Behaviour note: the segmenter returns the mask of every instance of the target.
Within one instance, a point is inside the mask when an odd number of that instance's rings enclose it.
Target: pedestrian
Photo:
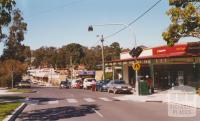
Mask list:
[[[96,82],[93,78],[92,83],[92,91],[95,91],[96,89]]]
[[[146,79],[147,77],[146,81],[147,80],[148,89],[150,94],[154,93],[153,92],[152,81],[153,83],[153,81],[147,74]]]

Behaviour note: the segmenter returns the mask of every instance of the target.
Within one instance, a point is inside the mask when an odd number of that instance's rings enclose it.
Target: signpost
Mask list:
[[[138,71],[140,70],[141,66],[136,60],[135,64],[134,62],[132,66],[135,71],[135,75],[136,79],[135,77],[136,81],[135,89],[136,91],[136,95],[139,95],[139,90],[138,77]]]
[[[141,66],[137,61],[135,64],[134,62],[132,66],[135,71],[139,71],[141,67]]]

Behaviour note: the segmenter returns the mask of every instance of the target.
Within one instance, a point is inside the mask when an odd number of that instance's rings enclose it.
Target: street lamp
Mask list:
[[[105,78],[105,67],[104,54],[104,37],[102,34],[100,40],[101,41],[102,55],[102,65],[103,77],[103,81]],[[93,31],[93,27],[91,24],[88,28],[89,33],[90,32]]]
[[[122,23],[110,23],[108,24],[103,24],[95,25],[91,25],[88,27],[88,31],[93,31],[93,26],[117,26],[115,25],[120,26],[125,26],[123,27],[128,28],[133,35],[134,37],[134,47],[135,49],[137,45],[136,41],[136,37],[135,32],[134,34],[132,27],[131,29],[130,25]],[[139,91],[138,76],[138,72],[139,71],[135,70],[135,78],[136,82],[135,85],[136,95],[139,95]],[[104,63],[103,50],[103,42],[105,38],[108,38],[112,36],[113,35],[109,36],[103,37],[103,34],[101,38],[102,46],[102,55],[103,69],[103,73],[105,73],[104,67]],[[137,58],[136,57],[135,62],[137,62]]]

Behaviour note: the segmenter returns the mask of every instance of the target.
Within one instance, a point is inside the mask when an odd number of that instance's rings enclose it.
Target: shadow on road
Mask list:
[[[29,100],[38,100],[40,102],[53,101],[57,100],[61,100],[62,99],[54,98],[29,98]]]
[[[97,105],[82,105],[78,106],[70,106],[60,107],[45,109],[40,110],[36,110],[29,112],[22,113],[18,118],[21,120],[19,121],[36,121],[34,120],[41,121],[52,121],[61,119],[65,119],[69,118],[85,116],[85,115],[95,113],[94,110],[99,110]]]

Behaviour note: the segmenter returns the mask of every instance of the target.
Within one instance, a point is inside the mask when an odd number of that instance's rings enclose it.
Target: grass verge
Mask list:
[[[13,100],[24,99],[26,97],[18,96],[0,96],[0,101],[1,99],[4,100]]]
[[[6,119],[6,116],[11,114],[12,112],[13,111],[22,104],[19,102],[14,102],[12,103],[0,103],[0,121],[2,121],[5,117]]]
[[[21,89],[13,88],[15,89],[11,89],[7,90],[10,92],[14,92],[27,93],[33,93],[34,91],[30,89]]]

